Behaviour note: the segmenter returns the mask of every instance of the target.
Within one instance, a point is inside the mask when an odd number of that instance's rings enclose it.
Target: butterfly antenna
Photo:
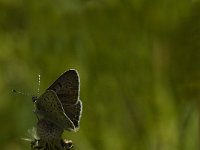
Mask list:
[[[38,75],[38,85],[37,94],[39,97],[40,92],[39,94],[40,90],[40,77],[41,77],[39,73]]]
[[[19,91],[13,89],[12,92],[17,94],[27,96],[32,96],[28,93],[26,93]]]

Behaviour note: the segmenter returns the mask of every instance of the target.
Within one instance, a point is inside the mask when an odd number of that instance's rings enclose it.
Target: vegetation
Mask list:
[[[38,74],[41,73],[41,81],[40,94],[62,73],[66,70],[73,68],[78,70],[81,78],[81,86],[80,97],[83,103],[83,111],[80,128],[77,133],[65,132],[64,137],[73,141],[74,149],[81,150],[186,150],[198,150],[198,132],[200,77],[200,2],[196,0],[165,0],[161,1],[157,0],[150,1],[146,0],[119,1],[115,0],[103,1],[60,0],[56,1],[44,0],[40,1],[30,0],[0,0],[0,107],[0,146],[2,150],[25,150],[30,149],[30,144],[20,139],[26,136],[29,129],[36,125],[36,117],[32,111],[33,105],[30,97],[13,94],[10,90],[15,89],[32,94],[37,94]]]

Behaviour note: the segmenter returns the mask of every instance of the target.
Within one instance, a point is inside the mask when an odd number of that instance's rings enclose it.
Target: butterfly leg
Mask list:
[[[73,145],[71,140],[61,139],[61,143],[62,147],[66,149],[67,150],[71,150],[69,149],[73,148]]]
[[[35,140],[31,141],[31,149],[34,150],[39,150],[44,148],[44,142],[42,140],[38,139],[33,139]]]

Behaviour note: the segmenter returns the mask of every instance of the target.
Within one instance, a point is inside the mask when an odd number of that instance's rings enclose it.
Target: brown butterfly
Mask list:
[[[33,97],[32,99],[35,104],[35,111],[34,111],[38,119],[37,128],[37,133],[39,137],[43,142],[38,146],[43,145],[40,147],[46,147],[46,149],[54,149],[52,148],[48,148],[47,145],[50,147],[60,146],[61,136],[64,130],[73,131],[77,131],[77,128],[78,130],[82,111],[82,103],[80,99],[79,100],[80,86],[80,79],[77,71],[73,69],[72,69],[63,73],[40,97]]]

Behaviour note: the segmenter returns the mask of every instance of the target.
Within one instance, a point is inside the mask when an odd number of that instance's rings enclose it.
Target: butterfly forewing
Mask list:
[[[76,104],[79,98],[79,76],[76,70],[68,70],[59,77],[48,89],[55,91],[60,100],[63,105],[63,103],[72,104]]]
[[[82,104],[80,100],[79,99],[79,91],[80,87],[79,83],[80,81],[78,73],[76,70],[68,70],[59,77],[48,89],[49,90],[54,90],[57,95],[61,103],[65,113],[70,119],[73,123],[76,129],[79,125],[79,122],[82,110]]]
[[[65,129],[70,130],[74,130],[75,128],[73,123],[68,117],[65,113],[61,103],[55,92],[51,90],[47,90],[41,97],[39,97],[35,104],[36,104],[36,114],[38,115],[39,119],[45,119],[50,121]]]

